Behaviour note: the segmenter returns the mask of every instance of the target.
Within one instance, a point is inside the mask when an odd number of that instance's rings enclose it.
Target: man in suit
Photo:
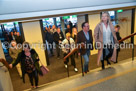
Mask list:
[[[89,63],[90,50],[93,50],[93,41],[92,32],[93,31],[89,30],[89,26],[88,22],[83,22],[82,25],[82,29],[79,33],[78,31],[77,38],[77,44],[83,43],[82,44],[85,46],[83,48],[79,49],[81,55],[83,56],[84,60],[84,68],[83,66],[84,73],[90,72],[89,71],[88,67]]]
[[[62,32],[58,26],[57,31],[58,32],[55,32],[53,36],[54,36],[54,41],[56,45],[57,58],[59,59],[60,55],[60,46],[59,46],[62,42],[64,40],[64,36]]]
[[[21,37],[19,32],[17,32],[15,38],[15,39],[18,45],[19,43],[22,44],[23,42],[22,37]]]
[[[54,40],[53,36],[54,38],[53,33],[50,29],[48,29],[45,36],[46,36],[45,39],[47,40],[49,48],[51,55],[52,56],[54,56],[53,51],[53,44]]]

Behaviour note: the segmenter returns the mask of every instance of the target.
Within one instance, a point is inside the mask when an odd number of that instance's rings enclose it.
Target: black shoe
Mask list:
[[[102,70],[106,69],[104,68],[106,67],[102,67]]]
[[[109,60],[107,60],[107,65],[111,65],[111,62],[110,64]]]

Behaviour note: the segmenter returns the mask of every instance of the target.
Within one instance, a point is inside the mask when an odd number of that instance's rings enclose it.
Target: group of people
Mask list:
[[[21,43],[21,45],[23,41],[21,36],[20,35],[19,31],[18,33],[14,28],[12,31],[8,33],[6,30],[3,32],[3,35],[5,39],[5,41],[8,41],[9,43],[13,40],[14,40],[18,43]]]
[[[57,28],[54,33],[54,35],[52,31],[55,28],[50,29],[50,31],[53,35],[52,36],[54,37],[50,38],[48,32],[46,37],[47,41],[51,41],[49,40],[52,39],[56,44],[57,57],[61,56],[60,55],[60,49],[58,44],[65,45],[80,44],[84,44],[85,46],[84,48],[80,48],[78,52],[78,56],[79,55],[83,56],[84,60],[84,68],[83,66],[84,73],[87,73],[89,70],[89,62],[90,50],[93,50],[93,41],[95,41],[95,48],[98,49],[97,65],[98,65],[99,67],[100,61],[102,65],[102,69],[105,69],[104,62],[105,59],[107,61],[107,65],[111,65],[110,61],[117,63],[118,52],[121,50],[116,48],[118,48],[117,46],[113,46],[119,44],[118,40],[122,39],[121,38],[120,35],[118,31],[119,31],[120,27],[121,26],[117,25],[114,27],[110,19],[110,15],[106,12],[103,12],[102,15],[101,20],[99,24],[98,23],[96,27],[94,30],[94,38],[93,40],[92,30],[90,30],[88,22],[85,22],[81,24],[82,30],[78,32],[77,31],[77,30],[74,26],[71,31],[70,25],[67,25],[67,29],[65,31],[65,36],[66,36],[65,40],[62,31],[60,34],[60,28]],[[70,46],[71,47],[63,47],[62,50],[64,54],[64,57],[74,49]],[[77,71],[78,71],[76,67],[75,60],[75,54],[73,54],[69,57],[71,58],[71,63],[74,67],[74,70]],[[64,63],[66,68],[69,61],[69,59],[68,57]]]
[[[22,42],[22,48],[18,48],[17,44],[19,43],[14,39],[15,37],[15,36],[13,33],[12,37],[11,41],[10,39],[11,47],[9,49],[9,55],[11,56],[12,60],[13,60],[11,64],[9,64],[9,68],[12,68],[16,66],[19,74],[20,76],[23,80],[24,83],[25,81],[25,74],[27,74],[29,78],[31,85],[32,88],[38,87],[38,74],[42,75],[42,70],[41,72],[39,61],[40,61],[39,57],[37,53],[34,49],[31,49],[29,43],[27,42]],[[57,29],[54,24],[50,30],[50,28],[46,28],[45,35],[46,33],[45,38],[48,42],[49,44],[50,42],[51,46],[53,46],[53,42],[55,42],[57,54],[58,59],[60,56],[60,49],[59,44],[61,43],[65,43],[63,42],[70,38],[71,41],[72,38],[69,37],[72,35],[70,33],[66,33],[66,39],[64,37],[64,36],[59,27]],[[72,63],[70,63],[74,66],[74,70],[77,72],[78,71],[76,67],[74,58],[75,57],[71,56]],[[65,56],[67,54],[71,51],[63,51]],[[54,55],[53,53],[53,49],[50,48],[50,51],[52,55]],[[67,58],[67,62],[64,62],[65,66],[66,67],[68,60]],[[34,81],[35,79],[35,83],[34,85]]]
[[[110,61],[114,63],[115,63],[119,62],[117,60],[118,54],[120,50],[119,48],[119,44],[118,40],[122,39],[121,38],[119,32],[120,27],[121,26],[117,25],[114,27],[110,19],[110,16],[108,12],[103,12],[102,15],[101,20],[97,25],[94,30],[94,38],[93,40],[92,30],[89,29],[89,25],[88,22],[86,22],[82,23],[82,29],[81,31],[77,33],[77,42],[75,43],[80,44],[80,43],[84,44],[84,47],[83,47],[79,49],[79,53],[84,59],[84,63],[83,72],[86,73],[89,71],[89,62],[90,50],[93,50],[94,48],[98,50],[97,61],[97,65],[99,66],[101,61],[102,67],[102,69],[105,69],[104,60],[108,61],[107,62],[107,65],[111,65]],[[95,45],[93,48],[93,41],[94,40]]]
[[[70,25],[67,25],[67,29],[65,30],[65,34],[66,38],[64,38],[64,36],[60,28],[56,28],[54,24],[52,27],[53,28],[46,28],[45,35],[45,39],[53,46],[53,43],[55,43],[56,47],[57,56],[59,59],[60,55],[60,43],[65,58],[66,54],[67,55],[75,48],[70,45],[79,44],[83,44],[76,53],[77,54],[83,57],[84,61],[83,72],[85,73],[89,72],[89,63],[90,59],[89,58],[90,54],[90,50],[92,50],[94,49],[93,45],[93,41],[95,44],[95,48],[98,49],[97,64],[99,66],[101,61],[102,67],[102,69],[105,69],[104,62],[104,60],[106,60],[108,65],[111,65],[110,61],[117,63],[117,58],[119,50],[118,48],[117,50],[117,46],[111,46],[119,43],[118,42],[121,38],[119,32],[120,26],[118,25],[114,27],[111,21],[110,22],[110,17],[108,13],[107,12],[103,12],[102,15],[100,23],[98,24],[94,30],[94,38],[93,40],[92,30],[90,30],[88,22],[83,22],[81,26],[82,28],[82,30],[78,32],[77,31],[77,30],[74,26],[71,31]],[[37,89],[38,85],[38,74],[42,74],[41,70],[40,69],[39,62],[40,60],[38,55],[34,49],[31,49],[28,42],[23,42],[23,45],[26,45],[20,50],[18,50],[16,46],[17,42],[14,40],[11,41],[12,47],[12,49],[10,49],[10,54],[14,61],[13,60],[12,64],[9,64],[9,68],[13,68],[15,66],[20,63],[21,67],[21,73],[23,74],[20,74],[23,79],[24,83],[25,81],[24,77],[26,73],[27,75],[28,73],[29,78],[32,88],[36,87]],[[69,60],[69,58],[71,59],[71,63],[74,67],[74,71],[77,72],[78,70],[76,67],[75,57],[75,53],[74,53],[68,58],[64,62],[65,67],[67,68]],[[54,56],[52,47],[49,47],[50,49],[51,54]],[[34,86],[33,79],[35,79],[35,84]]]
[[[18,32],[14,30],[13,31],[12,30],[8,36],[8,33],[6,32],[4,33],[5,39],[5,41],[7,41],[11,44],[9,49],[7,50],[9,50],[9,54],[12,59],[12,61],[10,65],[9,63],[9,68],[12,68],[16,66],[18,72],[20,77],[24,80],[22,81],[25,82],[25,74],[27,74],[29,78],[32,88],[38,87],[38,74],[43,75],[41,70],[40,69],[39,61],[39,57],[37,53],[34,49],[31,49],[29,44],[28,42],[24,42],[22,38],[19,33],[20,32]],[[20,47],[22,46],[17,46],[17,44],[21,44],[24,46]],[[35,85],[33,81],[33,80],[35,80]]]

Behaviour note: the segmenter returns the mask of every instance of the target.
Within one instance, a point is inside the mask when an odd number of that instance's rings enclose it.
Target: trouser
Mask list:
[[[38,86],[38,73],[36,69],[35,71],[34,71],[31,73],[27,73],[32,87],[33,85],[34,87],[33,80],[34,78],[35,82],[35,86]]]
[[[75,52],[74,54],[75,55],[73,56],[78,58],[78,52]]]
[[[88,51],[83,55],[82,55],[84,59],[84,69],[83,67],[84,72],[85,72],[89,71],[88,67],[89,69],[89,60],[90,50],[86,50]]]
[[[56,44],[56,47],[57,57],[61,56],[60,55],[60,51],[59,44]]]
[[[104,69],[106,67],[104,66],[104,60],[106,60],[108,64],[109,61],[108,60],[112,55],[113,54],[113,49],[111,45],[104,45],[104,48],[103,48],[103,60],[101,60],[101,63],[102,63],[102,69]],[[106,53],[107,51],[106,50],[108,50],[109,53],[108,54]],[[107,46],[107,47],[106,46]],[[107,55],[106,54],[107,54]]]
[[[53,55],[53,43],[49,43],[49,49],[51,54]]]
[[[73,67],[76,68],[75,59],[74,60],[74,55],[72,55],[70,56],[71,60],[71,65],[75,66]],[[69,61],[69,56],[66,60],[67,61],[63,61],[65,62],[63,63],[67,65]],[[67,54],[68,53],[64,53],[64,58]]]

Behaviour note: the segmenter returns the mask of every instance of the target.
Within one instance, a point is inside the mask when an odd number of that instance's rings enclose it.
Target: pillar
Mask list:
[[[96,26],[100,21],[100,13],[96,13],[98,14],[92,14],[88,15],[89,20],[89,24],[90,28],[92,31],[93,38],[94,42],[93,45],[95,43],[94,36],[94,30]],[[91,51],[92,56],[93,54],[97,54],[97,49],[96,51],[94,47],[94,50]]]

